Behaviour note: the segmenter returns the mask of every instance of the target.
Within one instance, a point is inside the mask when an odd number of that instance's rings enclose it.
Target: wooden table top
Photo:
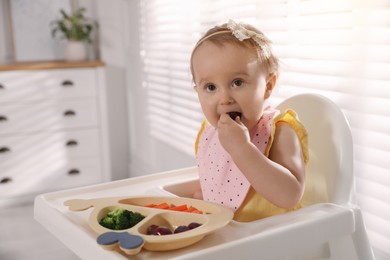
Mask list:
[[[24,70],[30,70],[51,69],[75,68],[92,67],[100,67],[105,65],[104,62],[98,60],[70,62],[62,60],[54,60],[50,61],[42,61],[20,62],[0,63],[0,71]]]

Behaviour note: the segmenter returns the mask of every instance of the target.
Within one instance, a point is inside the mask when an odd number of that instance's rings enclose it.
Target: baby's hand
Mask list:
[[[241,121],[239,116],[237,116],[234,121],[228,114],[222,114],[219,119],[217,127],[218,127],[219,140],[224,149],[230,154],[241,145],[246,143],[250,141],[249,131],[245,125]]]

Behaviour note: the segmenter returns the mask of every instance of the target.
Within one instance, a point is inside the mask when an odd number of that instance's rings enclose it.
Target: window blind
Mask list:
[[[147,107],[151,136],[176,147],[183,152],[192,155],[194,142],[198,129],[203,118],[192,84],[189,66],[190,54],[195,43],[209,27],[232,19],[253,24],[263,31],[274,43],[274,48],[282,63],[281,77],[272,97],[272,103],[277,104],[286,98],[301,93],[319,93],[332,99],[342,108],[350,123],[354,141],[355,155],[355,172],[358,201],[362,209],[372,245],[380,255],[390,256],[390,180],[390,107],[390,1],[384,0],[363,1],[359,0],[251,0],[212,1],[198,0],[182,1],[178,0],[139,1],[141,17],[141,53],[143,72],[143,85],[148,91],[148,100]]]

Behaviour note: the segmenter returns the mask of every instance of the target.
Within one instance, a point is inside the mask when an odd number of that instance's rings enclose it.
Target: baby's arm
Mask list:
[[[220,141],[225,150],[229,153],[236,164],[249,181],[254,189],[265,198],[277,206],[288,209],[295,207],[300,200],[303,194],[305,181],[305,170],[300,142],[295,132],[290,126],[285,123],[279,123],[276,125],[274,141],[268,158],[258,150],[256,146],[250,142],[249,134],[247,130],[242,130],[246,127],[240,122],[230,121],[233,125],[227,124],[224,128],[219,126]]]

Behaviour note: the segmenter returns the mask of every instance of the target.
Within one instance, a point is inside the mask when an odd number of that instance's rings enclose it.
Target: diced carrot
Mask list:
[[[200,214],[204,214],[203,213],[202,211],[197,209],[197,208],[190,206],[192,207],[190,207],[186,210],[184,211],[187,212]]]
[[[192,213],[203,214],[203,212],[197,209],[191,212]]]
[[[192,212],[198,209],[196,208],[191,206],[191,207],[188,208],[188,212]]]
[[[156,206],[155,208],[163,209],[167,209],[171,207],[166,203],[165,202],[157,205]]]
[[[203,211],[199,210],[195,207],[191,206],[189,207],[185,204],[180,205],[176,206],[172,204],[170,206],[168,203],[164,202],[163,203],[157,204],[149,204],[145,206],[145,207],[161,209],[173,210],[175,211],[188,212],[192,213],[203,214]]]
[[[188,209],[187,205],[186,204],[182,204],[184,205],[174,206],[169,208],[169,210],[182,211],[184,211]]]

